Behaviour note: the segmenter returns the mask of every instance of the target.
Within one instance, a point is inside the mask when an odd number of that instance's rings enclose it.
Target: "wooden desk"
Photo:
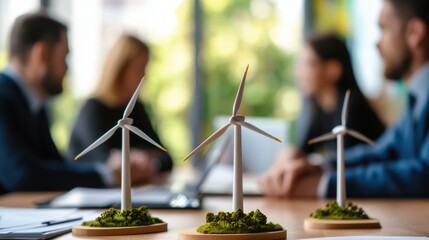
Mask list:
[[[365,209],[369,215],[378,218],[382,225],[382,229],[368,230],[303,230],[303,220],[307,217],[309,213],[317,208],[325,205],[326,200],[302,199],[249,198],[245,198],[244,210],[259,209],[268,215],[268,220],[280,224],[288,230],[288,239],[296,239],[314,237],[357,235],[387,235],[410,236],[429,236],[429,199],[417,200],[352,200]],[[204,199],[204,210],[151,210],[154,216],[159,217],[168,223],[169,231],[157,234],[137,235],[93,238],[82,238],[74,237],[71,233],[55,238],[60,240],[71,239],[122,239],[131,240],[135,239],[156,240],[176,240],[178,231],[185,228],[191,228],[200,224],[204,221],[206,211],[229,211],[231,207],[231,197],[211,197]],[[32,202],[44,200],[49,198],[59,193],[14,193],[0,197],[0,206],[15,207],[33,207]]]

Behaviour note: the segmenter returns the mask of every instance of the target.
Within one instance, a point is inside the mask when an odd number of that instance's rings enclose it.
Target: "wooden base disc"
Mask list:
[[[304,221],[304,228],[309,229],[372,229],[381,228],[380,222],[376,219],[354,220],[334,220],[324,219],[306,218]]]
[[[195,228],[191,229],[180,231],[178,234],[179,240],[282,240],[286,239],[287,235],[286,230],[271,232],[260,233],[238,234],[204,234],[197,232]]]
[[[143,234],[161,232],[167,231],[167,223],[160,223],[156,224],[148,225],[144,226],[126,227],[90,227],[78,225],[73,227],[72,230],[73,235],[84,236],[107,236],[124,235]]]

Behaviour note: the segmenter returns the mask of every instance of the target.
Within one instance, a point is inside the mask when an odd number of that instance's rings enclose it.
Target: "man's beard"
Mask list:
[[[43,81],[44,88],[48,94],[49,95],[57,95],[61,93],[62,93],[63,89],[62,84],[62,78],[60,79],[57,77],[53,75],[52,71],[47,71],[46,75],[44,77],[42,83]]]
[[[385,65],[384,70],[384,74],[386,78],[393,81],[397,81],[402,80],[406,77],[408,72],[409,72],[411,66],[412,58],[410,51],[407,49],[402,56],[397,58],[401,60],[400,61],[393,64],[390,64],[390,66]]]

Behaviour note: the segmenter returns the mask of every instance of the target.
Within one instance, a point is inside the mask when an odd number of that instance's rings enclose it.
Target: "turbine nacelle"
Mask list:
[[[127,125],[132,125],[133,121],[133,119],[129,118],[124,118],[126,119],[122,119],[118,120],[117,126],[122,127],[120,128],[124,128],[126,124]]]
[[[229,123],[233,125],[241,125],[240,123],[244,122],[245,120],[245,116],[241,116],[237,115],[238,116],[231,116],[229,119]]]
[[[340,134],[346,134],[347,130],[348,129],[344,126],[341,125],[334,127],[332,131],[332,133],[337,135]]]

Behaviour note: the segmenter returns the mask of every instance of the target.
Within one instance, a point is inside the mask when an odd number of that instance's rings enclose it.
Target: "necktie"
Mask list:
[[[415,118],[415,112],[416,98],[413,93],[409,93],[408,96],[408,109],[407,113],[409,121],[408,127],[409,127],[410,137],[409,141],[412,145],[411,148],[413,151],[411,156],[415,157],[417,153],[419,148],[419,144],[418,137],[419,135],[417,131],[417,121]]]
[[[44,156],[52,158],[59,158],[59,154],[53,141],[51,136],[50,131],[49,123],[46,110],[43,106],[38,113],[36,115],[37,126],[39,139],[39,143],[40,150]]]

